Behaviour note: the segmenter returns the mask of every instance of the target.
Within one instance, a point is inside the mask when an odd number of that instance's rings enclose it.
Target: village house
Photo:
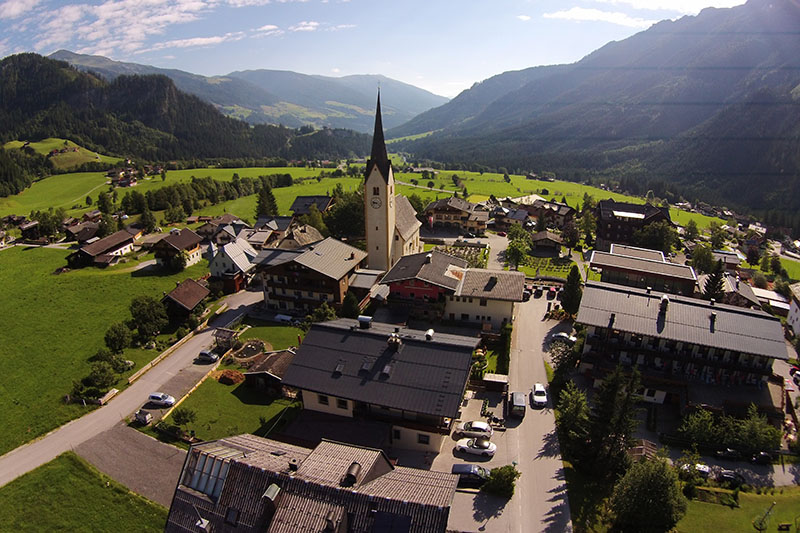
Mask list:
[[[184,253],[186,257],[186,267],[196,264],[202,258],[201,254],[200,243],[202,238],[191,229],[185,228],[181,230],[174,230],[154,244],[152,248],[155,254],[156,263],[160,266],[171,266],[173,262],[178,254]]]
[[[585,287],[576,322],[586,327],[586,337],[579,369],[598,384],[605,374],[619,364],[627,368],[638,367],[642,376],[642,398],[645,402],[674,404],[682,408],[688,405],[708,405],[730,412],[742,413],[751,402],[770,416],[782,419],[783,393],[782,380],[771,380],[774,360],[786,360],[788,356],[780,321],[767,313],[658,291],[621,286],[602,282],[588,281]]]
[[[739,307],[754,309],[761,309],[761,304],[758,298],[753,291],[753,287],[740,279],[738,275],[734,275],[727,271],[723,277],[723,283],[722,287],[723,295],[721,302],[727,304]],[[698,276],[697,287],[700,294],[702,294],[704,290],[709,277],[709,274],[702,274]]]
[[[533,234],[531,237],[531,246],[533,250],[540,251],[547,251],[557,256],[560,254],[561,247],[564,245],[563,240],[560,235],[547,230],[543,230]]]
[[[18,226],[18,228],[21,232],[22,238],[26,240],[35,240],[40,237],[40,233],[39,222],[36,220],[32,220],[23,223]]]
[[[738,253],[736,252],[720,250],[713,250],[712,255],[714,262],[722,261],[724,268],[728,271],[735,272],[741,263],[741,259]]]
[[[672,224],[668,208],[655,206],[648,204],[637,204],[617,202],[612,199],[598,201],[595,211],[596,221],[596,250],[609,251],[611,243],[616,243],[634,245],[633,237],[635,232],[655,222],[665,222]]]
[[[306,314],[324,302],[340,309],[355,274],[361,268],[367,253],[330,237],[321,241],[296,250],[267,249],[260,251],[255,261],[262,278],[265,305],[269,309]]]
[[[425,209],[424,213],[430,224],[434,227],[455,228],[465,233],[484,234],[489,217],[489,212],[478,205],[456,197],[448,197],[431,202]]]
[[[193,445],[189,451],[180,475],[165,526],[165,533],[192,533],[214,531],[262,533],[335,532],[368,533],[372,532],[445,533],[458,479],[456,475],[394,465],[382,450],[324,440],[312,449],[246,434]]]
[[[282,379],[288,367],[295,355],[295,351],[292,349],[273,351],[259,354],[247,362],[247,368],[244,373],[245,385],[258,390],[264,391],[268,397],[276,398],[282,395]]]
[[[537,220],[544,223],[544,227],[553,226],[561,230],[569,222],[573,221],[576,213],[575,209],[566,204],[542,199],[536,199],[533,204],[527,207],[529,214]]]
[[[514,312],[514,304],[523,301],[523,296],[525,277],[523,272],[480,269],[467,269],[453,294],[447,297],[445,313],[449,320],[481,325],[483,329],[497,332],[505,325],[513,322]]]
[[[207,221],[196,229],[196,233],[201,236],[203,240],[210,241],[217,233],[221,227],[232,224],[245,224],[237,216],[229,213],[227,213]]]
[[[438,453],[449,434],[452,422],[459,417],[461,403],[472,364],[472,354],[479,342],[479,338],[413,330],[373,322],[370,317],[362,317],[358,320],[342,319],[312,325],[283,378],[283,385],[301,390],[304,409],[344,418],[364,418],[388,423],[391,427],[389,447]]]
[[[114,263],[122,256],[133,251],[134,243],[134,237],[126,230],[121,230],[112,234],[85,245],[78,250],[67,257],[68,264],[72,267],[86,266],[92,264],[96,266],[106,266]]]
[[[240,238],[217,249],[209,263],[209,268],[212,280],[222,281],[224,292],[229,293],[237,292],[248,286],[255,274],[255,266],[253,262],[258,253],[248,242]]]
[[[190,278],[188,278],[176,286],[173,290],[166,294],[162,300],[167,309],[167,313],[171,320],[177,322],[181,322],[198,309],[205,298],[209,296],[210,292],[206,286]]]
[[[502,207],[498,207],[493,211],[494,223],[494,229],[500,231],[507,231],[511,226],[516,225],[528,230],[533,227],[533,222],[530,218],[527,209],[523,208],[514,208],[510,209]]]
[[[314,227],[306,224],[298,225],[293,224],[285,233],[283,238],[277,242],[277,247],[281,249],[297,249],[320,241],[324,239],[321,233]]]
[[[668,262],[661,251],[652,250],[611,244],[611,252],[593,251],[589,263],[591,268],[601,272],[601,281],[632,287],[645,288],[649,287],[653,289],[670,293],[690,296],[696,291],[697,277],[694,270],[691,266]]]
[[[290,208],[290,210],[296,218],[297,217],[310,214],[311,205],[315,206],[320,213],[326,212],[333,204],[333,199],[331,196],[323,195],[298,195],[295,199]]]
[[[82,220],[84,221],[97,222],[99,223],[102,218],[102,212],[97,209],[89,211],[83,215]]]
[[[790,310],[787,317],[787,325],[791,328],[793,333],[796,335],[800,334],[800,283],[795,283],[790,286],[791,295]]]

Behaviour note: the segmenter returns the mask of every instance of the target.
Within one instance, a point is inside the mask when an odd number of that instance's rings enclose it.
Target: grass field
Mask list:
[[[522,272],[528,277],[544,276],[555,277],[565,279],[569,273],[572,266],[574,264],[572,260],[568,258],[544,258],[528,256],[524,265],[519,265],[518,270]]]
[[[250,433],[266,436],[271,428],[277,423],[276,428],[281,427],[298,413],[301,403],[284,398],[270,399],[264,391],[247,387],[242,383],[238,385],[221,385],[216,379],[210,378],[205,381],[180,405],[196,412],[196,421],[186,426],[186,430],[194,430],[197,437],[203,440],[212,440],[244,433]],[[279,416],[282,422],[278,423]]]
[[[208,270],[205,259],[178,275],[143,274],[130,271],[129,264],[105,269],[87,268],[58,275],[52,274],[56,269],[66,265],[67,250],[15,247],[0,251],[0,285],[5,311],[0,319],[0,346],[4,347],[0,361],[0,403],[3,407],[3,430],[0,434],[0,455],[86,412],[86,408],[62,402],[62,397],[70,391],[73,382],[86,376],[91,368],[88,358],[104,345],[104,333],[111,323],[129,319],[129,302],[137,295],[160,297],[163,291],[173,288],[176,282],[189,277],[197,277]],[[158,354],[153,350],[129,349],[124,354],[124,358],[133,360],[138,368]]]
[[[290,326],[283,326],[272,323],[267,323],[252,319],[246,318],[242,323],[252,326],[240,335],[240,340],[244,341],[255,338],[263,340],[271,344],[273,350],[281,350],[298,345],[298,335],[302,339],[305,334],[302,329]]]
[[[113,164],[117,164],[122,158],[103,155],[89,150],[71,141],[58,138],[48,138],[41,141],[30,143],[30,147],[40,154],[45,156],[55,149],[60,150],[66,148],[66,152],[55,155],[50,158],[52,163],[56,168],[65,170],[76,167],[88,162],[97,162]],[[7,149],[20,148],[24,145],[24,141],[10,141],[3,146]]]
[[[762,516],[772,503],[775,502],[767,531],[776,531],[778,523],[790,523],[794,525],[794,519],[800,515],[800,488],[796,487],[777,488],[774,494],[739,493],[739,508],[731,508],[723,505],[698,501],[690,501],[686,516],[677,524],[675,529],[676,533],[690,533],[710,531],[731,532],[757,531],[753,528],[752,521],[756,518]]]
[[[48,463],[24,475],[0,489],[0,509],[4,510],[0,518],[0,531],[7,532],[15,531],[40,532],[61,531],[75,533],[83,532],[114,531],[162,532],[168,515],[166,509],[132,492],[112,479],[104,475],[73,453],[67,452]]]

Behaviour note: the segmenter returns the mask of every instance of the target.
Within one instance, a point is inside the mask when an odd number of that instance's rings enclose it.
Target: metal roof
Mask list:
[[[435,285],[452,290],[456,289],[463,275],[460,271],[454,273],[454,269],[465,269],[469,263],[465,260],[436,250],[404,256],[394,265],[382,280],[381,284],[386,284],[413,279],[417,279]],[[430,263],[426,260],[430,255]]]
[[[370,329],[360,329],[356,320],[341,319],[334,321],[312,325],[283,379],[285,385],[371,404],[413,412],[453,418],[458,414],[464,389],[472,362],[471,355],[479,342],[478,338],[435,333],[432,340],[425,340],[425,332],[405,329],[400,330],[401,345],[395,349],[387,341],[395,326],[373,323]]]
[[[620,286],[608,283],[591,281],[586,284],[576,322],[581,324],[666,339],[786,360],[788,356],[780,321],[765,312],[722,304],[716,304],[703,300],[659,292]],[[669,302],[665,313],[660,314],[661,297],[666,294]]]
[[[635,247],[617,243],[612,243],[610,246],[610,253],[617,255],[627,256],[664,262],[665,258],[663,252],[644,248]]]
[[[366,252],[329,237],[317,243],[307,246],[302,253],[294,258],[295,262],[333,279],[338,280],[357,267],[366,256]]]
[[[421,223],[416,217],[417,213],[406,197],[402,195],[396,195],[396,200],[395,223],[396,230],[400,235],[407,242],[416,230],[421,227]]]
[[[690,266],[656,260],[644,259],[636,257],[615,254],[596,250],[592,254],[590,261],[591,267],[622,269],[655,274],[667,277],[685,280],[696,281],[697,277],[692,267]]]

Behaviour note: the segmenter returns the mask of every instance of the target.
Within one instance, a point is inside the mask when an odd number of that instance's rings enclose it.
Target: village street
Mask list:
[[[114,398],[108,404],[62,426],[37,440],[19,447],[0,457],[0,487],[24,474],[50,461],[62,453],[72,450],[97,435],[111,429],[142,406],[151,392],[162,390],[166,384],[185,369],[192,366],[199,351],[210,346],[212,342],[212,334],[215,327],[225,325],[244,312],[252,305],[262,300],[263,296],[262,291],[243,291],[227,297],[225,301],[229,306],[228,310],[216,318],[209,326],[189,340]]]

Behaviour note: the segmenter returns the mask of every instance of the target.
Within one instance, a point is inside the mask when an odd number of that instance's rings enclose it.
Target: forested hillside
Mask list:
[[[66,63],[45,58],[35,54],[19,54],[0,60],[0,144],[13,140],[37,140],[49,137],[66,138],[97,152],[149,161],[226,158],[342,158],[363,156],[369,150],[369,136],[345,130],[324,130],[302,135],[285,127],[266,125],[251,125],[224,116],[208,103],[178,90],[170,79],[161,75],[117,77],[110,83],[91,74],[78,71]],[[48,173],[48,165],[31,161],[19,154],[6,153],[0,160],[0,194],[14,194],[36,177]]]

